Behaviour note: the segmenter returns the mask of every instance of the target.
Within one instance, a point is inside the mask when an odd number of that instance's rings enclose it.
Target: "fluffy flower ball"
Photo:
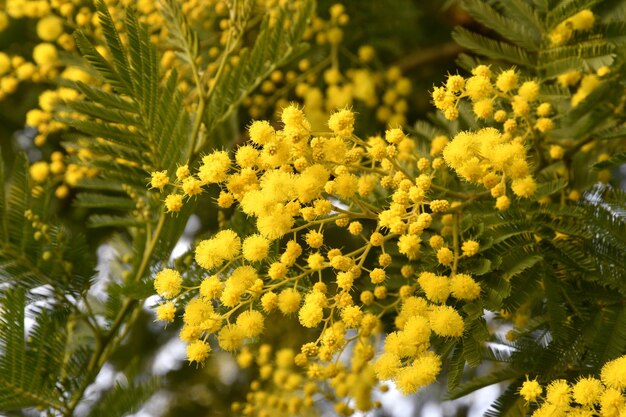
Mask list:
[[[181,287],[182,282],[182,278],[179,272],[175,270],[171,269],[164,269],[158,273],[155,277],[154,282],[154,287],[157,293],[167,298],[172,298],[179,294]]]

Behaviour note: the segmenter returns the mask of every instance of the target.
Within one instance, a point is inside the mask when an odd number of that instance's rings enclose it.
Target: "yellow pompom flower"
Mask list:
[[[156,310],[156,314],[157,320],[162,321],[169,322],[173,322],[175,317],[176,308],[173,302],[166,302],[166,303],[159,305]]]
[[[287,210],[285,206],[277,205],[272,213],[267,215],[262,216],[257,219],[257,228],[261,235],[271,240],[277,239],[289,232],[295,221],[291,214]]]
[[[217,245],[220,249],[219,252],[221,256],[226,260],[231,260],[235,258],[240,253],[241,245],[241,241],[237,233],[230,229],[226,229],[219,232],[213,238]]]
[[[600,396],[604,390],[604,388],[600,380],[592,377],[582,378],[572,387],[573,400],[582,405],[592,405],[598,402]]]
[[[512,69],[501,72],[498,76],[496,80],[496,87],[501,91],[506,93],[516,88],[518,80],[518,77],[515,70]]]
[[[171,269],[167,268],[162,270],[155,276],[154,283],[154,287],[157,293],[162,296],[166,298],[172,298],[179,294],[181,287],[182,281],[182,277],[178,271]]]
[[[434,200],[430,202],[430,207],[434,214],[435,213],[444,212],[448,210],[450,206],[449,202],[446,200]]]
[[[440,336],[447,337],[461,337],[464,331],[464,323],[462,318],[454,308],[446,305],[433,307],[429,315],[429,321],[433,332]]]
[[[48,177],[50,172],[50,168],[48,163],[44,161],[40,161],[32,164],[29,168],[29,175],[35,182],[40,183],[44,182]]]
[[[330,174],[324,166],[320,164],[315,164],[304,169],[300,175],[295,179],[295,187],[299,200],[303,203],[309,202],[319,197],[320,193],[324,190],[324,186],[328,180]]]
[[[360,324],[363,317],[363,313],[358,306],[349,306],[344,308],[341,312],[341,317],[342,321],[346,326],[348,328],[357,328]]]
[[[0,76],[4,75],[10,71],[11,69],[11,58],[6,53],[2,52],[0,52]]]
[[[307,259],[307,265],[313,270],[319,270],[324,269],[326,265],[324,257],[319,253],[316,252],[309,255]]]
[[[437,303],[443,303],[447,300],[450,293],[449,281],[447,277],[443,276],[437,276],[436,274],[429,272],[422,272],[418,278],[418,283],[424,292],[428,300]]]
[[[414,393],[419,389],[434,382],[441,368],[441,361],[435,353],[431,352],[425,352],[422,356],[416,359],[413,364],[400,370],[394,380],[399,390],[406,395]]]
[[[532,402],[536,401],[543,391],[541,385],[535,380],[529,380],[527,379],[522,385],[519,392],[522,397],[528,402]]]
[[[443,265],[451,265],[454,260],[454,254],[450,249],[446,247],[443,247],[438,250],[436,255],[439,263]]]
[[[191,362],[203,363],[209,355],[211,349],[208,343],[200,340],[196,340],[191,343],[187,346],[187,359]]]
[[[256,262],[261,261],[267,257],[269,250],[269,240],[262,236],[258,234],[253,235],[249,236],[244,240],[242,247],[242,253],[245,259],[249,261]]]
[[[481,289],[480,284],[473,279],[470,275],[466,274],[455,274],[450,280],[450,289],[453,296],[458,299],[461,300],[471,301],[477,299],[480,295]]]
[[[507,210],[510,206],[510,199],[506,196],[501,196],[496,199],[496,203],[495,206],[498,210],[502,211]]]
[[[625,399],[620,390],[612,388],[608,388],[603,393],[600,398],[600,416],[605,417],[618,417],[623,416],[621,412],[626,405]]]
[[[36,46],[33,50],[33,59],[36,64],[43,66],[48,66],[54,64],[57,60],[58,55],[56,47],[50,43],[41,43]]]
[[[601,371],[601,378],[603,383],[608,387],[617,389],[622,390],[626,387],[626,355],[606,363],[603,367]]]
[[[491,99],[485,99],[477,101],[473,104],[473,110],[478,118],[486,119],[492,116],[493,112],[493,103]]]
[[[394,378],[401,366],[401,362],[399,356],[393,353],[385,352],[374,362],[374,371],[376,375],[379,380],[388,380]]]
[[[156,171],[151,173],[151,179],[150,184],[152,189],[153,188],[161,190],[169,183],[169,179],[167,171]]]
[[[200,295],[209,299],[217,298],[221,295],[223,288],[223,284],[218,276],[213,275],[209,277],[202,280],[199,290]]]
[[[531,101],[535,100],[539,94],[539,85],[534,81],[526,81],[519,87],[518,91],[518,95],[526,100]]]
[[[286,315],[294,313],[298,311],[302,297],[300,293],[296,290],[292,288],[288,288],[280,292],[278,296],[278,301],[277,305],[279,309],[282,313]]]
[[[259,152],[252,146],[248,145],[244,145],[239,147],[236,152],[235,156],[235,160],[238,165],[243,168],[250,168],[255,166],[258,160]]]
[[[450,75],[447,80],[446,82],[446,86],[447,90],[452,92],[454,93],[462,91],[465,85],[465,80],[462,76],[458,75]]]
[[[514,180],[511,185],[511,188],[516,195],[520,197],[524,197],[526,198],[530,197],[535,193],[537,186],[535,181],[532,177],[528,176],[523,178]]]
[[[400,253],[406,256],[411,260],[416,258],[419,253],[421,240],[419,236],[413,235],[408,235],[406,234],[401,236],[398,240],[398,248]],[[373,239],[375,234],[372,234],[370,241]],[[376,246],[374,242],[371,243]]]
[[[188,167],[188,165],[182,165],[177,168],[176,173],[176,178],[180,181],[184,180],[185,179],[190,175],[190,171]]]
[[[39,38],[45,41],[56,41],[63,32],[63,23],[62,19],[54,15],[49,15],[39,20],[36,27],[36,31]]]
[[[236,324],[239,329],[244,337],[250,338],[255,337],[259,335],[263,332],[264,326],[264,317],[259,311],[253,310],[242,312],[237,318]]]
[[[270,312],[274,310],[274,309],[278,307],[279,298],[278,294],[277,294],[273,292],[268,292],[261,297],[261,305],[264,311],[266,312]]]
[[[493,86],[490,81],[488,77],[479,75],[468,78],[465,85],[465,90],[470,100],[474,102],[483,99],[490,98],[493,93]]]
[[[227,173],[231,163],[230,159],[226,151],[215,151],[207,155],[202,158],[202,164],[199,169],[198,176],[203,184],[223,182],[227,177]]]
[[[473,240],[468,240],[462,243],[461,249],[464,256],[466,256],[470,257],[476,255],[478,252],[480,247],[479,243]]]
[[[211,239],[202,241],[196,246],[195,253],[195,259],[196,263],[203,268],[207,269],[211,269],[221,264],[224,260],[219,256],[217,256],[217,246],[215,241]]]
[[[571,391],[570,387],[566,380],[560,379],[551,382],[548,386],[546,390],[546,402],[559,406],[565,406],[569,405],[570,401],[570,397]]]
[[[386,279],[386,274],[384,269],[378,268],[376,268],[371,271],[369,275],[372,283],[374,284],[378,284],[383,283]]]
[[[310,230],[305,236],[305,240],[308,246],[312,248],[320,248],[323,244],[323,234],[317,231],[313,230]]]
[[[312,302],[306,302],[299,311],[298,316],[299,321],[301,325],[307,328],[314,328],[322,321],[323,317],[323,308],[320,306]]]
[[[328,121],[328,126],[336,135],[344,137],[348,137],[352,136],[354,130],[354,126],[355,118],[354,113],[350,110],[344,109],[336,112],[331,115]]]
[[[188,177],[183,180],[182,185],[183,192],[188,196],[192,196],[200,194],[202,191],[202,182],[193,177]]]
[[[564,150],[561,146],[557,145],[552,145],[549,150],[549,152],[551,159],[555,160],[559,160],[563,158],[564,154]]]
[[[224,327],[219,331],[218,336],[218,344],[223,350],[232,352],[240,348],[243,342],[244,336],[240,328],[236,326],[229,325]]]
[[[552,120],[548,118],[543,117],[536,120],[535,127],[536,129],[543,133],[546,133],[550,131],[554,128],[554,124]]]
[[[248,130],[251,141],[257,144],[263,145],[269,142],[274,139],[276,133],[273,127],[269,123],[268,121],[255,121],[249,126]]]
[[[169,194],[165,199],[164,203],[166,208],[168,212],[175,213],[176,213],[180,211],[183,205],[183,195],[179,194]]]

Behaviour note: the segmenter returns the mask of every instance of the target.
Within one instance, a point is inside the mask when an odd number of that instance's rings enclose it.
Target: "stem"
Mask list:
[[[96,338],[96,347],[85,370],[85,378],[78,389],[74,394],[63,414],[64,417],[71,417],[82,398],[86,389],[90,386],[93,380],[97,375],[99,370],[106,362],[111,353],[125,337],[126,331],[117,336],[117,334],[129,314],[133,316],[129,323],[133,322],[140,310],[136,308],[141,306],[140,300],[130,299],[125,299],[123,304],[106,335]],[[145,273],[165,223],[166,215],[165,211],[161,209],[158,222],[153,234],[150,233],[151,227],[150,222],[146,226],[147,231],[146,238],[148,241],[140,264],[134,277],[134,281],[140,279]]]
[[[192,130],[192,143],[189,149],[187,160],[190,160],[193,155],[201,146],[197,139],[202,123],[205,110],[207,105],[210,101],[223,74],[226,64],[228,58],[234,50],[234,46],[238,43],[238,39],[234,42],[233,27],[229,26],[228,36],[224,51],[221,58],[220,63],[206,96],[201,98]],[[237,0],[235,0],[231,13],[230,19],[231,23],[236,21]]]
[[[459,238],[458,234],[459,230],[459,213],[454,213],[453,234],[453,243],[454,259],[452,267],[452,272],[451,276],[457,275],[456,274],[458,266],[459,254]]]

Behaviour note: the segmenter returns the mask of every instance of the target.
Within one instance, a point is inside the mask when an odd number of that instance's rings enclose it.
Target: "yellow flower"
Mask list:
[[[172,212],[174,213],[179,212],[183,205],[183,196],[180,194],[169,194],[165,199],[165,205],[168,212]]]
[[[191,343],[187,346],[187,359],[191,362],[203,363],[208,356],[211,350],[209,344],[205,342],[200,340],[196,340]]]
[[[237,318],[236,324],[239,329],[244,337],[255,337],[262,333],[264,328],[264,316],[259,312],[255,310],[251,310],[243,312]]]
[[[354,129],[354,124],[355,120],[354,113],[350,110],[344,109],[336,112],[331,115],[328,121],[328,125],[331,130],[337,135],[345,137],[349,137],[352,136]]]
[[[478,242],[472,240],[468,240],[462,243],[461,249],[463,253],[464,256],[466,256],[470,257],[476,255],[478,252],[480,247]]]
[[[169,322],[173,322],[175,317],[176,308],[173,302],[167,302],[158,306],[156,312],[157,320],[162,321]]]
[[[446,305],[436,306],[435,305],[429,315],[429,321],[433,332],[440,336],[447,337],[461,337],[464,331],[464,323],[462,318],[454,308]]]
[[[450,293],[449,281],[447,277],[443,276],[437,276],[436,274],[429,272],[422,272],[418,278],[418,282],[425,294],[427,299],[436,303],[444,303],[447,299]]]
[[[51,42],[56,40],[63,32],[63,23],[62,19],[54,15],[49,15],[39,20],[36,27],[36,32],[40,39]]]
[[[542,392],[542,388],[540,384],[535,380],[529,380],[527,379],[522,385],[520,389],[520,394],[527,402],[531,402],[536,401],[539,396],[540,396]]]
[[[181,287],[182,281],[182,277],[178,271],[171,269],[163,269],[155,276],[154,283],[154,287],[157,293],[167,298],[172,298],[179,294]]]
[[[598,402],[600,396],[604,390],[604,388],[600,380],[592,377],[582,378],[573,386],[572,392],[574,401],[582,405],[592,405]]]
[[[464,274],[455,274],[450,280],[450,288],[453,296],[460,300],[464,300],[471,301],[476,299],[480,296],[481,288],[479,284],[469,275]]]
[[[36,46],[33,50],[33,59],[36,64],[43,66],[47,66],[51,65],[55,63],[57,59],[57,51],[56,47],[52,44],[48,43],[41,43]]]
[[[292,288],[289,288],[282,291],[278,296],[278,307],[281,312],[286,315],[294,313],[298,311],[299,307],[302,297],[300,293],[296,290]]]
[[[50,170],[49,164],[44,161],[40,161],[32,164],[29,169],[29,173],[31,178],[36,182],[41,183],[45,181],[48,177]]]
[[[155,188],[161,190],[169,183],[169,179],[167,171],[156,171],[151,173],[151,183],[150,181],[151,188]]]
[[[622,390],[626,387],[626,355],[618,358],[612,361],[606,363],[603,367],[601,371],[601,378],[603,383],[609,387],[617,389]]]

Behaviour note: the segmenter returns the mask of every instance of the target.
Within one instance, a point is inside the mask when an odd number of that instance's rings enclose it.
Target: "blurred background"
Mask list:
[[[426,0],[348,0],[343,3],[349,20],[342,24],[343,38],[337,58],[343,73],[357,87],[362,86],[358,72],[349,73],[350,69],[369,71],[366,75],[381,79],[373,93],[376,97],[374,104],[356,98],[350,102],[360,114],[358,124],[363,133],[374,134],[394,123],[410,127],[417,120],[426,118],[433,110],[428,92],[448,74],[457,72],[455,61],[462,50],[451,39],[451,31],[457,24],[479,32],[485,30],[469,16],[456,1]],[[178,323],[163,329],[162,324],[154,322],[153,306],[157,300],[148,298],[143,315],[135,324],[123,346],[103,369],[89,394],[95,402],[102,391],[119,382],[155,375],[161,378],[163,387],[137,416],[231,416],[231,403],[244,400],[252,375],[240,369],[231,354],[216,352],[204,367],[189,366],[185,358],[185,344],[178,339]],[[62,134],[50,135],[44,143],[37,143],[38,128],[27,124],[27,113],[40,105],[40,93],[55,87],[55,77],[21,80],[14,86],[0,80],[0,147],[9,170],[16,151],[25,151],[32,162],[50,157],[53,152],[61,150]],[[383,408],[369,415],[401,417],[424,416],[432,417],[481,416],[500,392],[499,387],[490,387],[455,402],[441,402],[445,392],[445,382],[430,387],[411,397],[404,397],[393,389],[379,397]],[[244,104],[236,117],[238,126],[245,126],[251,119],[272,117],[275,109],[288,100],[299,101],[306,105],[314,100],[313,95],[298,90],[298,85],[281,84],[282,74],[276,74],[273,84],[263,84]],[[31,59],[33,48],[41,42],[37,29],[37,19],[27,17],[9,18],[0,34],[0,50],[12,56],[22,56],[27,63]],[[105,232],[89,233],[90,243],[99,255],[99,270],[91,296],[103,300],[107,281],[120,272],[115,270],[116,253],[111,245],[104,244]],[[306,54],[290,63],[285,70],[300,74],[327,58],[329,51],[326,41],[313,33],[310,38],[312,46]],[[216,212],[208,212],[191,218],[185,235],[178,245],[174,256],[186,253],[196,235],[215,227]],[[59,215],[79,231],[85,228],[86,212],[73,208],[70,195],[57,201]],[[316,86],[327,96],[332,74],[324,68],[306,79],[306,91]],[[303,329],[295,324],[292,329],[282,328],[269,335],[284,344]],[[334,1],[319,0],[317,13],[320,19],[328,21]],[[410,80],[410,88],[397,88],[399,79]],[[76,7],[91,7],[88,1],[75,0]],[[380,87],[395,81],[396,90]],[[322,406],[322,415],[334,415],[331,407],[325,412]],[[373,58],[366,55],[372,51],[363,47],[371,47],[375,52]],[[0,11],[7,4],[0,0]],[[70,54],[61,50],[61,58]],[[87,410],[77,409],[79,415]],[[335,100],[342,100],[339,92]]]

